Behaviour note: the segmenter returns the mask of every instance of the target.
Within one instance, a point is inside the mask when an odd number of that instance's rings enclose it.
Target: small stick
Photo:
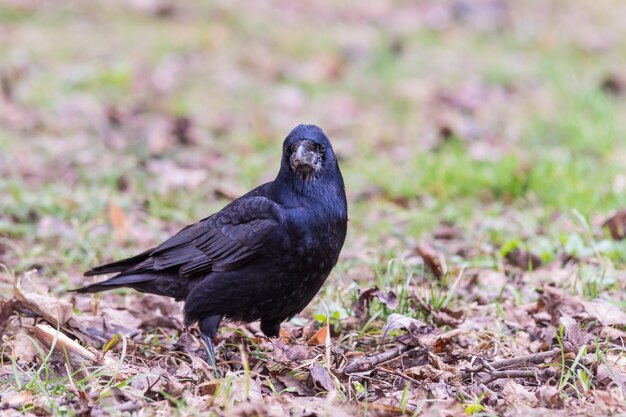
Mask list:
[[[536,353],[515,358],[506,359],[492,362],[490,364],[492,368],[499,369],[504,368],[515,365],[529,363],[534,364],[538,364],[542,363],[546,359],[550,358],[554,356],[560,352],[559,348],[555,348],[550,351]]]
[[[489,379],[485,381],[485,384],[489,384],[495,380],[503,378],[534,378],[537,376],[536,373],[530,370],[504,370],[502,371],[497,371],[489,374]]]
[[[363,358],[347,364],[343,369],[343,373],[351,373],[368,371],[380,364],[391,360],[399,356],[413,348],[412,346],[404,345],[400,345],[386,351]]]
[[[100,358],[95,354],[86,349],[60,331],[57,330],[46,324],[39,324],[35,326],[34,331],[35,337],[49,349],[54,345],[54,350],[61,353],[65,350],[78,356],[83,359],[96,363],[102,363],[106,365],[112,365],[116,362],[107,357]]]
[[[491,375],[499,375],[499,372],[507,372],[501,369],[517,365],[534,364],[542,364],[545,360],[554,356],[560,352],[559,348],[555,348],[549,351],[536,353],[515,358],[506,359],[492,362],[490,363],[483,360],[481,366],[474,369],[465,370],[461,376],[462,380],[469,378],[474,374],[482,372]],[[532,372],[525,370],[510,370],[513,372]],[[495,379],[507,377],[507,374],[501,374],[505,376],[493,378]],[[526,376],[519,376],[522,377],[529,377],[528,375]]]

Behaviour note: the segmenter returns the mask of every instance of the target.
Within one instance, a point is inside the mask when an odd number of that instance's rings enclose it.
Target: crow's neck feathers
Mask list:
[[[329,221],[347,221],[347,205],[343,179],[337,163],[333,160],[328,162],[317,172],[306,177],[301,176],[293,172],[287,167],[283,166],[274,182],[276,194],[281,199],[280,203],[284,206],[294,208],[307,207],[319,216]]]

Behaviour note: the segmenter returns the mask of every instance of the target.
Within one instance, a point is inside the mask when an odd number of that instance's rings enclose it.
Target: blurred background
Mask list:
[[[316,123],[328,133],[341,160],[350,203],[350,233],[340,268],[342,274],[362,274],[355,265],[409,256],[422,236],[451,228],[463,229],[487,253],[504,245],[531,242],[539,257],[548,262],[564,250],[575,254],[590,249],[584,239],[567,237],[578,226],[597,228],[608,213],[626,205],[625,145],[626,95],[626,3],[620,1],[378,0],[365,2],[231,1],[171,2],[163,0],[74,1],[2,0],[0,6],[0,262],[16,273],[34,268],[51,277],[54,292],[68,287],[89,266],[156,244],[184,225],[208,215],[253,186],[273,179],[278,169],[283,137],[298,123]],[[615,259],[623,259],[624,247],[612,245],[608,250]]]

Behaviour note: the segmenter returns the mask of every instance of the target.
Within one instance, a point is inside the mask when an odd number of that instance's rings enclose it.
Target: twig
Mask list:
[[[489,374],[489,379],[485,381],[485,384],[489,384],[495,380],[505,378],[534,378],[537,376],[535,371],[530,370],[505,370],[493,372]]]
[[[488,362],[481,358],[481,365],[473,369],[468,369],[461,373],[462,380],[468,379],[473,375],[479,373],[487,373],[490,378],[486,383],[491,382],[496,379],[503,378],[521,378],[534,377],[535,373],[531,370],[519,369],[512,369],[506,370],[502,369],[518,365],[541,364],[547,359],[551,358],[561,352],[557,347],[552,350],[518,357],[491,362]]]
[[[559,348],[555,348],[550,351],[536,353],[515,358],[501,360],[489,363],[494,369],[500,369],[520,364],[539,364],[544,362],[545,360],[554,356],[560,352]]]
[[[413,348],[412,346],[405,345],[395,346],[394,348],[374,355],[363,357],[349,363],[343,368],[343,372],[346,373],[365,372],[370,370],[382,363],[392,360]]]

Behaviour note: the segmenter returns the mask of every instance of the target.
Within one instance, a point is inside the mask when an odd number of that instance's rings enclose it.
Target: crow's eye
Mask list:
[[[290,156],[293,152],[294,151],[290,148],[292,147],[285,147],[284,149],[284,153],[288,156]]]
[[[326,149],[326,146],[324,144],[320,144],[319,146],[318,144],[318,149],[320,153],[324,153]]]

